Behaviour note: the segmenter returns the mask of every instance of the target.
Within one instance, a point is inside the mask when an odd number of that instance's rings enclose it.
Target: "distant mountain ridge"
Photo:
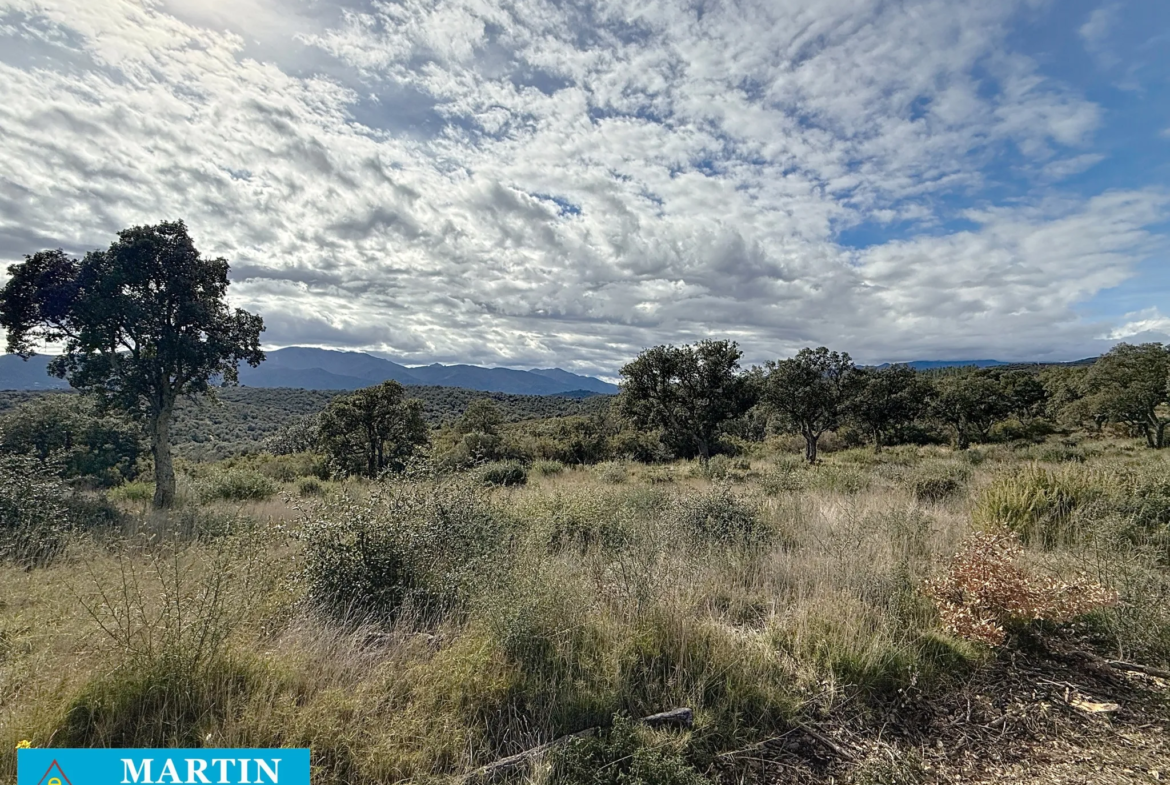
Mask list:
[[[434,365],[411,367],[366,353],[301,347],[289,347],[266,352],[267,359],[257,368],[242,366],[239,373],[240,385],[263,388],[297,388],[315,390],[353,390],[392,380],[411,386],[441,386],[522,395],[564,395],[584,397],[590,394],[615,394],[618,390],[617,386],[592,377],[575,374],[557,368],[524,370],[463,365]],[[69,389],[67,382],[48,375],[47,366],[51,356],[37,355],[25,361],[14,355],[0,356],[0,389],[17,390]]]
[[[575,374],[558,368],[532,369],[490,368],[465,364],[410,366],[367,353],[302,347],[290,347],[266,352],[267,358],[258,368],[240,367],[240,384],[251,387],[320,390],[354,390],[393,379],[407,386],[438,386],[521,395],[563,395],[580,398],[593,394],[616,394],[617,386],[596,378]],[[46,374],[51,355],[36,355],[26,362],[14,355],[2,355],[0,359],[0,390],[43,390],[68,389],[68,383]],[[1010,362],[991,359],[910,361],[904,364],[923,371],[949,367],[984,367],[1044,365],[1091,365],[1095,357],[1071,362],[1055,363]],[[888,367],[891,363],[882,363],[878,368]]]

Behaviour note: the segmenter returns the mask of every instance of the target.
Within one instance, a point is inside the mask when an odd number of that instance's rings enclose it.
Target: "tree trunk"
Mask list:
[[[176,488],[176,484],[169,437],[169,428],[173,410],[171,406],[165,406],[155,415],[149,425],[152,452],[154,460],[155,488],[153,503],[154,509],[168,509],[174,506]]]
[[[703,439],[697,439],[697,444],[699,452],[699,457],[701,465],[705,466],[709,463],[710,455],[710,449],[707,440]]]
[[[1162,449],[1165,445],[1165,430],[1167,425],[1167,421],[1159,421],[1156,427],[1155,438],[1155,448]]]
[[[806,446],[805,456],[808,463],[813,464],[817,461],[818,436],[806,432],[804,435]]]
[[[881,431],[877,429],[873,429],[874,445],[874,454],[881,453],[883,448]]]
[[[970,443],[968,434],[965,428],[961,426],[958,426],[956,432],[956,449],[960,450],[964,450],[968,449]]]

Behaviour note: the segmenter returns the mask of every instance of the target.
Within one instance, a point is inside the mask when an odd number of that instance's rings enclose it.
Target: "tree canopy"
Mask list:
[[[825,431],[838,428],[846,413],[848,404],[862,380],[862,376],[847,353],[832,351],[825,347],[802,349],[794,358],[770,362],[764,383],[763,400],[805,438],[805,457],[811,463],[817,460],[818,440]]]
[[[738,368],[742,353],[734,342],[708,340],[681,347],[662,345],[646,350],[621,369],[621,412],[640,428],[659,429],[663,434],[663,440],[681,454],[699,457],[704,463],[709,459],[722,425],[745,412],[753,403],[750,385]]]
[[[1105,421],[1123,424],[1144,437],[1151,448],[1164,448],[1166,427],[1170,422],[1170,388],[1170,348],[1158,343],[1135,345],[1121,343],[1104,355],[1090,368],[1083,381],[1085,395],[1084,404],[1087,411]]]
[[[103,407],[114,407],[146,422],[154,459],[156,508],[173,505],[175,486],[170,440],[170,426],[177,398],[209,393],[212,383],[235,384],[240,361],[256,366],[265,358],[258,341],[264,325],[260,317],[226,305],[229,263],[222,258],[208,259],[200,255],[182,221],[125,229],[107,250],[90,252],[78,260],[60,250],[40,251],[9,267],[10,279],[0,294],[0,323],[7,331],[7,350],[27,358],[41,345],[62,345],[62,354],[50,363],[50,372],[81,390],[92,392]]]
[[[402,385],[391,380],[350,394],[335,397],[320,415],[318,427],[323,447],[338,468],[345,472],[375,478],[385,471],[401,470],[417,449],[428,442],[428,428],[424,418],[422,402],[416,399],[406,399]]]
[[[846,402],[846,408],[852,420],[874,440],[875,451],[880,451],[890,432],[910,424],[924,411],[930,388],[929,384],[909,365],[891,365],[886,367],[859,370],[859,374],[852,397]]]

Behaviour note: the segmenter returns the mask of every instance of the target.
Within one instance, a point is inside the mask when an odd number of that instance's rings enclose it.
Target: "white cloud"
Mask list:
[[[984,207],[959,231],[940,194],[978,201],[999,157],[1022,156],[1025,171],[1041,185],[1090,167],[1100,157],[1085,150],[1100,119],[1095,105],[1041,76],[1034,63],[1003,48],[1015,1],[771,2],[696,10],[680,2],[551,4],[542,0],[415,0],[359,6],[293,5],[286,14],[266,0],[235,4],[118,0],[10,0],[0,11],[0,37],[35,49],[29,62],[0,58],[0,259],[58,244],[77,250],[100,246],[128,224],[183,216],[203,249],[233,261],[233,298],[267,316],[270,342],[367,347],[410,359],[563,366],[608,372],[645,345],[720,335],[735,336],[757,361],[818,341],[842,347],[861,357],[1075,353],[1101,329],[1078,321],[1074,305],[1125,279],[1154,244],[1147,228],[1166,217],[1166,199],[1154,192],[1111,193],[1089,200]],[[909,224],[908,238],[856,252],[838,243],[841,228]]]
[[[1163,341],[1170,339],[1170,316],[1165,316],[1156,308],[1151,308],[1136,312],[1125,314],[1126,322],[1101,338],[1114,341],[1124,340],[1132,343],[1136,339]]]

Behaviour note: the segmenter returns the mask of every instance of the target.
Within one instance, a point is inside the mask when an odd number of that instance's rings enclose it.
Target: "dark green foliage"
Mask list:
[[[216,391],[215,399],[180,400],[177,404],[172,432],[176,455],[193,460],[217,460],[262,449],[274,453],[298,452],[315,439],[311,434],[315,417],[340,392],[278,388],[230,387]],[[407,387],[407,394],[422,401],[424,418],[431,427],[458,418],[470,401],[487,396],[503,411],[506,424],[522,425],[522,431],[535,433],[562,417],[604,420],[614,396],[601,395],[580,399],[555,396],[528,396],[487,393],[455,388],[427,387]],[[51,399],[75,394],[50,391],[0,391],[0,413],[26,402]],[[602,446],[608,435],[602,435]]]
[[[684,457],[698,456],[705,463],[714,449],[721,426],[746,412],[754,403],[753,391],[748,381],[739,371],[739,359],[743,355],[734,342],[709,340],[682,347],[665,345],[646,350],[621,369],[622,380],[621,412],[642,429],[660,429],[667,444]]]
[[[1012,414],[1012,404],[993,372],[981,369],[972,371],[965,370],[935,376],[931,401],[931,411],[939,420],[952,429],[957,449],[966,449],[973,439],[986,441],[993,426]]]
[[[340,471],[375,478],[385,471],[401,471],[417,449],[428,442],[428,430],[422,416],[421,401],[405,398],[403,385],[393,380],[334,398],[320,415],[319,426],[322,447]]]
[[[911,493],[917,501],[927,503],[935,503],[943,501],[956,495],[966,486],[968,472],[956,470],[940,470],[934,469],[916,474],[910,478],[909,484]]]
[[[28,357],[40,343],[64,343],[64,353],[49,364],[51,374],[68,380],[72,387],[93,392],[103,406],[114,407],[146,422],[154,456],[156,480],[155,507],[171,507],[175,491],[170,430],[175,403],[179,397],[209,393],[213,377],[235,383],[239,361],[255,366],[265,358],[258,345],[263,320],[242,310],[229,311],[225,300],[228,283],[228,263],[223,259],[202,259],[181,221],[126,229],[106,251],[91,251],[81,260],[70,258],[60,250],[40,252],[9,268],[10,278],[0,295],[0,323],[7,331],[7,350]]]
[[[875,451],[879,451],[887,442],[891,434],[909,426],[924,412],[930,387],[928,382],[909,365],[893,365],[880,369],[860,369],[858,382],[852,396],[845,403],[849,417],[874,441]]]
[[[439,613],[462,604],[477,581],[488,580],[506,565],[500,555],[506,544],[504,528],[481,490],[458,477],[431,482],[401,483],[375,492],[364,502],[342,497],[317,503],[303,529],[306,562],[305,573],[311,600],[332,615],[346,619],[390,619],[406,604],[418,613]]]
[[[479,469],[478,475],[482,483],[487,486],[513,486],[527,484],[528,472],[525,466],[517,461],[503,461],[487,464]]]
[[[500,427],[504,421],[503,415],[498,406],[490,398],[479,398],[471,402],[457,423],[456,430],[459,434],[479,433],[491,435],[498,434]]]
[[[9,561],[30,567],[48,564],[64,550],[71,525],[69,511],[64,501],[69,494],[56,475],[55,467],[43,465],[31,456],[0,456],[0,561]]]
[[[816,349],[802,349],[794,358],[768,363],[767,374],[763,382],[763,401],[784,419],[791,427],[802,435],[805,441],[805,457],[811,464],[817,460],[818,441],[821,435],[840,426],[847,412],[847,408],[863,380],[849,355],[820,347]]]
[[[613,726],[596,735],[575,739],[555,749],[552,755],[552,780],[562,785],[709,785],[711,781],[704,777],[689,764],[676,744],[655,742],[650,734],[627,718],[615,717]]]
[[[85,478],[94,483],[106,486],[133,479],[137,474],[137,461],[143,446],[141,432],[135,424],[115,415],[99,413],[91,399],[80,395],[64,394],[37,397],[19,405],[0,418],[0,451],[15,455],[32,455],[43,463],[54,456],[64,478]]]
[[[1121,343],[1099,359],[1089,370],[1083,381],[1085,396],[1083,404],[1088,413],[1102,421],[1123,424],[1146,439],[1148,446],[1160,449],[1166,445],[1165,431],[1170,419],[1170,349],[1158,343],[1135,345]]]

